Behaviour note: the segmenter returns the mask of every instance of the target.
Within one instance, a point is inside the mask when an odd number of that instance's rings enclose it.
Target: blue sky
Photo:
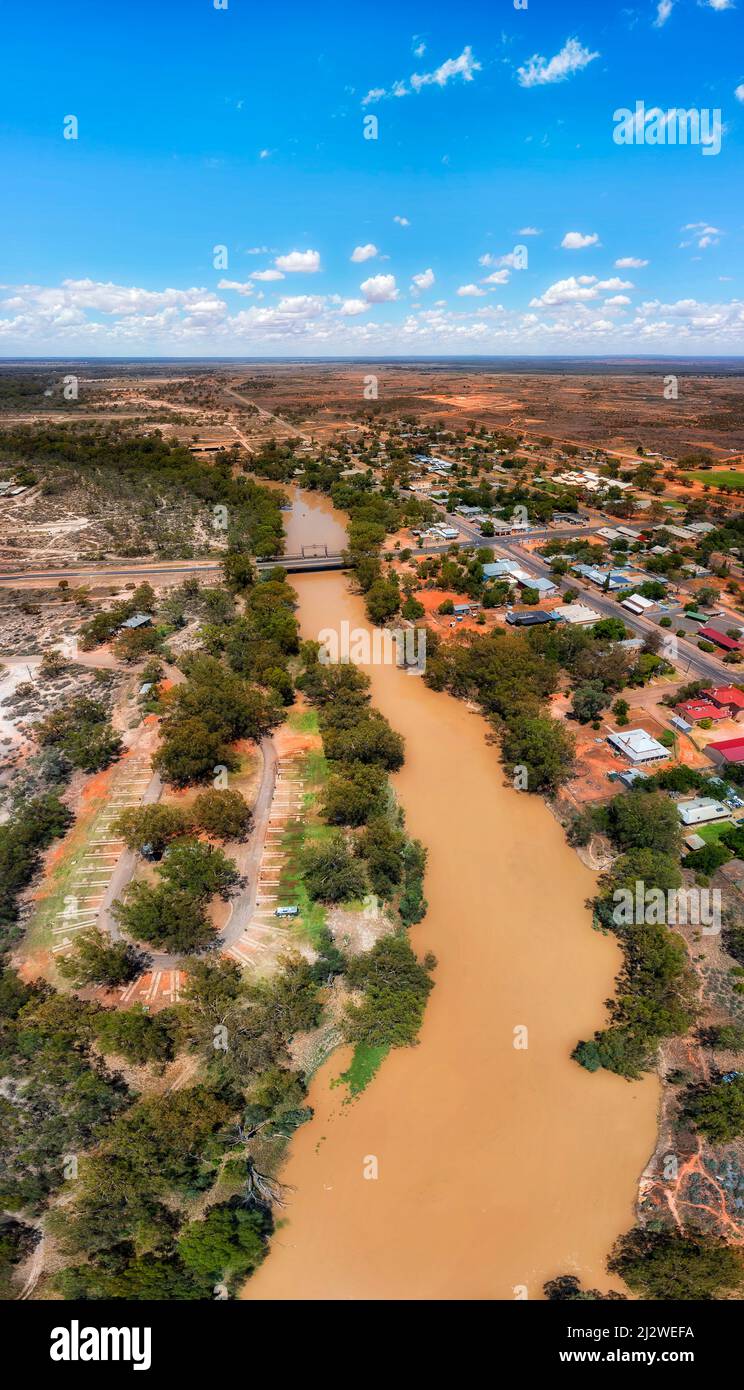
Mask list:
[[[744,232],[744,0],[601,0],[427,4],[396,3],[263,6],[216,0],[80,0],[73,8],[40,0],[6,8],[0,126],[7,210],[0,226],[0,355],[293,355],[469,353],[736,353],[744,351],[741,269]],[[644,108],[699,110],[711,141],[721,111],[720,153],[704,154],[701,144],[614,143],[615,111]],[[77,117],[77,139],[64,139],[64,120]],[[667,142],[675,122],[660,127]]]

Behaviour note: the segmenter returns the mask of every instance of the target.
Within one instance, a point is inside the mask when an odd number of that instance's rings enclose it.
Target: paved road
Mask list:
[[[265,737],[260,741],[263,760],[262,778],[253,811],[254,818],[246,856],[239,867],[246,880],[245,889],[232,901],[230,915],[220,934],[221,950],[234,944],[243,934],[250,922],[256,907],[259,869],[263,853],[276,782],[277,760],[276,746],[272,738]]]
[[[624,609],[611,597],[592,585],[585,585],[575,576],[567,576],[562,582],[564,589],[569,587],[577,591],[582,601],[605,616],[622,618],[623,622],[639,636],[644,638],[651,633],[661,636],[665,630],[659,628],[658,621],[633,614]],[[716,684],[729,684],[732,678],[731,667],[724,664],[722,660],[710,654],[702,652],[692,642],[678,637],[678,667],[683,674],[690,673],[691,678],[701,678]],[[500,548],[513,559],[527,565],[539,575],[557,580],[552,574],[548,563],[533,553],[526,554],[515,538],[500,542]],[[673,617],[674,608],[668,614]]]

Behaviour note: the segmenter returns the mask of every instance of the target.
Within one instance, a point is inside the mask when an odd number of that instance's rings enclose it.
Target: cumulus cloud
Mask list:
[[[232,281],[223,279],[218,282],[218,289],[227,289],[232,290],[242,295],[246,296],[254,293],[255,286],[249,281],[245,282]]]
[[[568,38],[561,51],[548,60],[540,54],[533,55],[526,64],[516,70],[520,86],[527,88],[564,81],[573,74],[583,69],[596,58],[600,56],[598,52],[592,52],[581,44],[577,38]]]
[[[464,82],[472,82],[475,73],[481,69],[481,65],[474,56],[470,45],[466,45],[459,57],[447,59],[435,69],[426,73],[412,73],[409,79],[399,79],[393,83],[391,88],[377,87],[370,89],[361,101],[363,106],[374,104],[388,97],[404,97],[412,92],[418,93],[425,87],[434,85],[443,88],[454,78],[460,77]],[[422,55],[417,50],[417,57]]]
[[[276,269],[269,268],[251,273],[251,279],[258,281],[269,282],[281,280],[285,278],[283,272]]]
[[[275,266],[280,270],[286,272],[299,272],[314,273],[320,271],[320,253],[315,250],[299,251],[295,250],[285,255],[279,256],[275,259]]]
[[[412,286],[419,290],[427,290],[434,284],[435,278],[433,270],[429,268],[422,272],[412,276]]]
[[[525,308],[506,309],[476,285],[451,301],[417,303],[403,315],[393,311],[375,320],[375,300],[338,295],[282,294],[273,302],[255,300],[233,310],[217,292],[198,287],[152,289],[81,279],[50,285],[26,284],[0,287],[0,340],[6,356],[136,355],[191,356],[213,353],[241,356],[256,354],[380,355],[410,352],[455,354],[459,352],[549,353],[590,352],[597,343],[602,351],[622,355],[650,351],[674,354],[740,355],[744,350],[744,299],[698,301],[690,297],[667,302],[651,298],[631,307],[622,289],[632,285],[616,276],[604,279],[584,274],[555,282]],[[386,293],[398,294],[393,284]]]
[[[374,257],[378,254],[378,249],[372,242],[367,244],[361,245],[355,247],[350,258],[352,262],[357,263],[364,262]]]
[[[537,236],[541,235],[541,230],[528,225],[519,229],[516,235],[523,236]]]
[[[395,223],[403,227],[408,227],[410,225],[409,219],[404,216],[394,215],[393,220]]]
[[[475,284],[471,283],[458,287],[457,291],[457,295],[461,297],[480,297],[484,296],[485,292]]]
[[[614,262],[615,267],[619,269],[635,269],[644,267],[649,264],[648,260],[631,256],[619,258]]]
[[[368,303],[382,303],[396,300],[399,296],[395,276],[391,274],[380,274],[364,281],[360,286],[363,295]]]
[[[738,101],[744,103],[744,83],[737,85],[734,91],[735,96]]]
[[[504,284],[509,282],[510,277],[510,273],[508,269],[502,269],[493,272],[483,280],[483,284]]]
[[[571,231],[566,233],[560,245],[566,249],[583,249],[593,245],[600,245],[599,237],[596,233],[588,234],[584,234],[575,231]]]

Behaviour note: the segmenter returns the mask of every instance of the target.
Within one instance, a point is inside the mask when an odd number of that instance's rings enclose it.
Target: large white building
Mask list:
[[[645,763],[668,758],[671,752],[642,728],[623,731],[619,731],[608,736],[608,742],[633,763]]]

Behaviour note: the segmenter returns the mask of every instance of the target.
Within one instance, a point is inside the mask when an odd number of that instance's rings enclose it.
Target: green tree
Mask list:
[[[190,716],[179,723],[171,723],[163,743],[153,760],[153,764],[165,780],[179,788],[214,777],[216,768],[236,769],[237,761],[221,734],[211,731],[201,719]]]
[[[379,939],[371,951],[354,959],[350,965],[347,977],[350,987],[363,990],[362,1003],[348,1005],[344,1026],[348,1041],[374,1046],[406,1046],[414,1043],[421,1024],[428,994],[433,986],[426,969],[417,960],[405,936],[387,936]]]
[[[548,716],[537,715],[533,716],[517,716],[504,732],[502,740],[503,758],[508,771],[513,775],[517,767],[527,768],[528,789],[533,792],[553,792],[572,776],[575,752],[575,743],[570,731]]]
[[[93,927],[76,936],[70,954],[58,959],[58,969],[63,978],[71,980],[79,986],[90,984],[103,985],[112,988],[123,985],[137,978],[146,967],[147,959],[128,942],[112,941],[97,928]]]
[[[115,1009],[101,1011],[95,1018],[96,1035],[99,1048],[105,1054],[118,1054],[137,1065],[152,1063],[164,1065],[176,1055],[180,1038],[180,1022],[176,1010],[163,1010],[153,1015],[146,1013],[140,1004],[130,1009],[122,1010]]]
[[[173,888],[202,902],[217,894],[226,902],[233,895],[243,881],[234,864],[220,849],[207,843],[189,839],[170,846],[166,853],[159,870],[162,880]]]
[[[256,1268],[265,1255],[264,1235],[265,1218],[258,1212],[227,1203],[209,1207],[203,1219],[188,1223],[179,1235],[178,1248],[184,1265],[211,1283],[221,1279],[230,1281]]]
[[[188,834],[192,828],[191,817],[183,808],[166,804],[150,804],[126,809],[120,813],[112,824],[112,834],[121,835],[128,849],[140,853],[144,845],[149,845],[154,856],[158,857],[173,840]]]
[[[347,766],[339,765],[338,770],[330,775],[325,785],[322,796],[322,815],[327,824],[358,827],[383,810],[388,794],[387,778],[383,769],[371,764],[358,763]]]
[[[683,1233],[635,1228],[618,1240],[608,1261],[608,1270],[620,1276],[639,1297],[664,1301],[703,1301],[734,1295],[741,1289],[744,1278],[744,1257],[741,1251],[702,1233]]]
[[[205,915],[202,902],[191,895],[166,883],[153,887],[140,881],[131,885],[126,902],[114,903],[113,912],[123,930],[134,939],[148,942],[161,949],[176,953],[189,953],[202,950],[213,942],[214,930]]]
[[[572,695],[572,711],[582,725],[597,719],[600,714],[610,703],[611,696],[597,682],[579,687]]]
[[[614,798],[609,807],[609,830],[614,843],[624,851],[635,849],[650,849],[661,854],[678,855],[681,845],[680,823],[676,807],[667,795],[657,792],[650,793],[635,791],[629,791]]]
[[[232,840],[241,841],[246,840],[251,830],[253,819],[252,813],[240,792],[228,789],[211,789],[201,793],[195,798],[191,810],[195,824],[210,837],[224,841]]]
[[[309,847],[305,852],[302,872],[304,884],[311,898],[325,902],[342,902],[362,898],[368,889],[363,865],[351,854],[341,834],[334,834],[329,838]]]
[[[371,621],[377,624],[383,623],[400,610],[400,592],[397,584],[391,580],[379,578],[368,589],[366,595],[366,605],[368,615]]]
[[[727,1080],[722,1079],[713,1083],[704,1083],[688,1090],[684,1104],[684,1114],[712,1143],[726,1143],[744,1134],[744,1073],[738,1073]]]

